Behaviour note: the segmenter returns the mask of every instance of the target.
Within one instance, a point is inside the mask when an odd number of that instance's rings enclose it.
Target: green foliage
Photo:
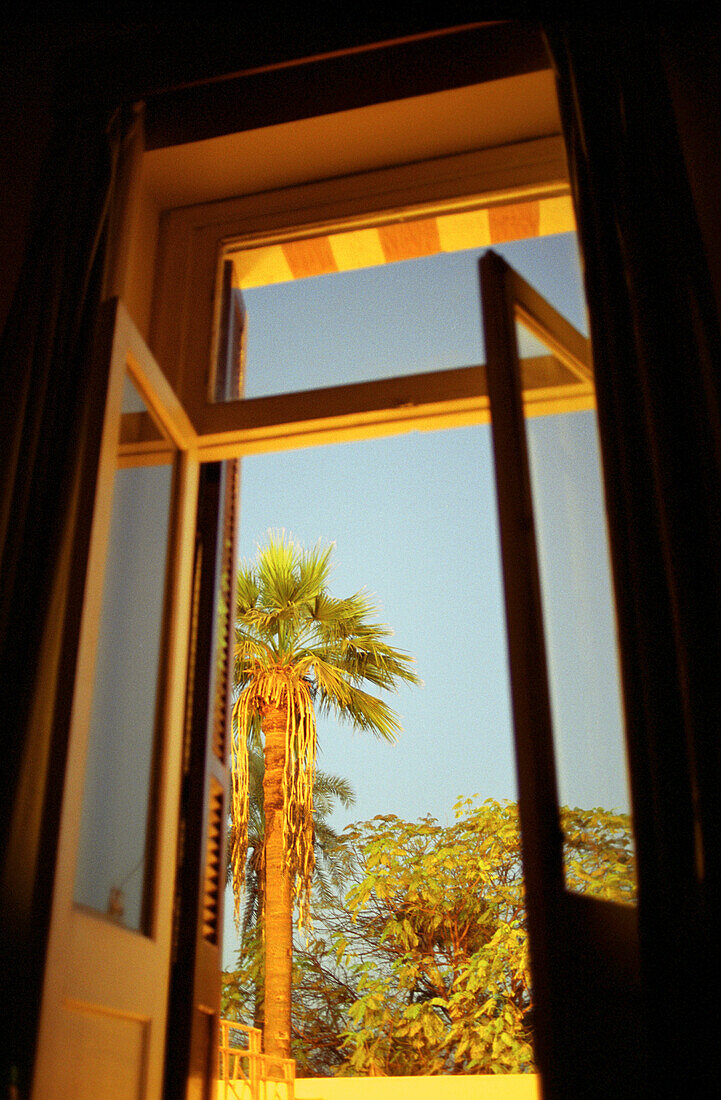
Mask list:
[[[391,815],[348,826],[341,838],[348,880],[345,891],[313,895],[314,934],[295,946],[293,997],[293,1049],[300,1075],[418,1075],[532,1072],[533,1004],[528,953],[517,804],[463,799],[456,804],[456,822],[446,827],[429,817],[410,823]],[[635,900],[635,872],[628,817],[599,809],[589,811],[564,809],[561,816],[566,840],[567,882],[571,888],[615,901]]]
[[[413,824],[388,816],[347,829],[347,840],[353,849],[359,877],[344,899],[352,919],[334,942],[345,961],[356,960],[358,999],[351,1007],[345,1036],[345,1073],[434,1074],[529,1072],[534,1068],[532,1044],[533,1005],[526,929],[518,812],[515,803],[458,801],[455,824],[444,828],[430,817]],[[628,818],[601,810],[585,811],[564,809],[561,816],[566,838],[569,887],[614,900],[629,901],[636,895]]]
[[[333,545],[308,550],[296,544],[282,532],[269,532],[267,544],[259,549],[256,561],[243,563],[237,579],[234,681],[241,694],[263,675],[279,673],[309,684],[312,700],[320,713],[327,713],[392,742],[401,730],[397,717],[385,700],[363,689],[362,684],[388,691],[397,691],[399,683],[420,684],[412,668],[413,659],[390,644],[391,628],[373,620],[379,611],[365,591],[343,598],[334,598],[329,591]]]
[[[570,809],[564,807],[561,811],[561,825],[564,836],[564,871],[566,883],[571,890],[611,901],[634,901],[636,896],[635,861],[631,846],[630,821],[627,815],[596,808],[590,810]]]
[[[264,970],[264,956],[261,927],[257,923],[245,930],[238,959],[238,966],[235,971],[222,973],[221,1016],[226,1019],[262,1029],[263,1018]]]
[[[352,1006],[344,1038],[346,1053],[345,1073],[444,1074],[528,1071],[533,1065],[531,1038],[531,997],[525,929],[518,820],[515,805],[487,802],[477,808],[469,800],[458,804],[456,824],[445,828],[429,817],[413,824],[389,815],[350,829],[347,837],[355,852],[361,877],[345,898],[352,918],[343,950],[359,960],[358,1001]]]

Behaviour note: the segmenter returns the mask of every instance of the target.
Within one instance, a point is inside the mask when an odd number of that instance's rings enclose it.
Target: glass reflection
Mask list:
[[[524,388],[525,421],[541,588],[559,800],[563,808],[565,882],[569,888],[630,901],[635,892],[629,867],[633,859],[617,639],[595,404],[591,387],[574,379],[568,371],[568,407],[546,415],[531,415],[538,410],[532,389]],[[517,336],[521,356],[549,357],[549,349],[519,322]],[[606,838],[590,854],[587,847],[591,830]],[[554,358],[556,370],[568,370]]]
[[[132,930],[147,931],[149,916],[146,903],[149,885],[152,843],[153,781],[166,567],[172,481],[171,464],[130,466],[116,470],[97,652],[75,891],[76,902],[104,914]],[[128,379],[123,410],[134,415],[144,411],[143,401]]]

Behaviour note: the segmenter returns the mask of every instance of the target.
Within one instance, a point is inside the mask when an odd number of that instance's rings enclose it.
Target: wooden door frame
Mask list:
[[[481,298],[485,330],[503,569],[524,870],[534,994],[538,999],[537,1054],[544,1081],[544,1096],[608,1095],[622,1066],[625,1091],[643,1093],[649,1067],[642,1004],[638,908],[573,893],[565,885],[543,611],[525,420],[529,414],[521,388],[521,368],[515,327],[518,320],[552,350],[576,376],[586,408],[595,408],[590,344],[499,255],[490,250],[480,259]],[[577,1058],[578,1044],[584,1048],[584,1059]]]
[[[70,719],[67,762],[58,834],[59,840],[32,1091],[40,1100],[58,1087],[56,1073],[73,1058],[73,1049],[62,1043],[61,1015],[68,1010],[85,1014],[95,1011],[98,986],[106,969],[110,976],[127,948],[134,961],[126,979],[141,988],[152,967],[166,966],[170,956],[175,844],[182,741],[168,732],[182,726],[189,627],[192,568],[192,537],[198,488],[199,464],[196,445],[196,433],[121,302],[114,298],[100,307],[93,359],[108,380],[99,459],[94,475],[95,492]],[[75,904],[75,872],[84,786],[95,662],[115,476],[118,466],[168,460],[166,454],[123,456],[121,406],[125,376],[130,375],[143,396],[150,418],[162,427],[177,453],[171,504],[171,537],[166,574],[166,595],[162,629],[163,649],[157,680],[163,687],[158,721],[154,815],[158,842],[154,852],[147,926],[143,933],[135,933]],[[137,1022],[140,1045],[149,1052],[143,1087],[149,1096],[159,1095],[162,1079],[166,999],[164,987],[153,992],[147,1019],[138,1017],[135,999],[122,996],[115,1006],[119,1019]],[[83,965],[69,975],[67,968],[70,957],[83,955]]]

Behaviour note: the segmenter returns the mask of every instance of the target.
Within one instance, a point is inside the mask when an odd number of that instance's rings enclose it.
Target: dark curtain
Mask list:
[[[76,567],[86,551],[106,380],[94,377],[90,351],[96,310],[101,297],[107,225],[124,123],[119,112],[85,109],[58,118],[37,189],[32,235],[0,346],[0,440],[0,682],[3,686],[2,759],[0,774],[0,892],[2,919],[0,959],[5,1018],[0,1083],[2,1093],[15,1079],[25,1096],[42,978],[62,784],[70,696],[84,572]]]
[[[660,28],[638,21],[620,25],[597,20],[590,27],[578,22],[544,28],[557,81],[589,306],[612,553],[618,602],[619,632],[641,894],[639,913],[643,978],[654,1065],[664,1091],[704,1083],[713,1046],[710,1007],[717,997],[719,898],[719,720],[721,716],[721,475],[720,354],[718,317],[669,95]]]

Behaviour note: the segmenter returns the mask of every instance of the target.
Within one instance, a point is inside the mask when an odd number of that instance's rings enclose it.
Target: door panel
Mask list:
[[[593,434],[584,418],[596,406],[589,343],[496,254],[488,251],[481,260],[481,287],[502,551],[529,936],[534,992],[535,1051],[543,1077],[545,1097],[615,1095],[621,1081],[624,1095],[643,1090],[646,1077],[646,1051],[642,1022],[638,933],[635,907],[604,897],[603,881],[589,884],[589,893],[573,893],[567,887],[563,861],[573,856],[562,830],[561,801],[592,811],[600,802],[599,790],[613,791],[609,798],[627,799],[625,747],[616,655],[614,612],[606,549],[602,487]],[[567,407],[546,409],[528,394],[522,359],[548,354],[567,375]],[[559,799],[559,761],[564,798]],[[549,434],[557,435],[549,452]]]
[[[76,1057],[63,1063],[63,1076],[55,1079],[58,1096],[71,1095],[79,1100],[96,1100],[97,1096],[111,1097],[143,1096],[143,1080],[147,1063],[148,1025],[146,1021],[120,1014],[96,1014],[80,1006],[63,1011],[63,1020],[73,1036]]]
[[[108,387],[75,683],[33,1097],[75,1100],[79,1097],[145,1098],[161,1095],[170,953],[195,518],[199,472],[195,432],[119,301],[105,306],[95,350],[108,363]],[[127,481],[135,491],[123,492]]]

